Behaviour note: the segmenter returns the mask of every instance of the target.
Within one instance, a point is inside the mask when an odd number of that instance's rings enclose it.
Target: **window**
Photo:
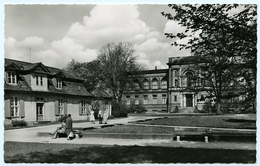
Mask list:
[[[177,95],[174,95],[174,102],[177,102]]]
[[[135,105],[138,105],[139,103],[139,96],[137,95],[135,95]]]
[[[148,95],[144,95],[143,98],[144,96],[144,103],[142,104],[148,104]]]
[[[176,78],[174,81],[174,86],[177,87],[178,87],[178,80]]]
[[[158,89],[158,80],[154,78],[152,81],[152,88],[154,89]]]
[[[81,114],[87,114],[87,104],[86,100],[82,100],[81,103]]]
[[[160,81],[162,81],[162,89],[167,89],[167,82],[165,78],[164,78]]]
[[[130,105],[130,96],[126,96],[126,105]]]
[[[64,104],[63,99],[58,99],[58,106],[59,114],[62,115],[64,114]]]
[[[41,85],[42,87],[43,83],[43,77],[38,75],[36,75],[36,85]]]
[[[162,103],[165,104],[166,104],[166,100],[167,100],[166,94],[163,94],[162,97]]]
[[[186,74],[187,80],[187,85],[188,87],[192,86],[192,78],[193,76],[191,72],[187,72]]]
[[[153,95],[153,104],[157,104],[157,95]]]
[[[174,72],[174,76],[177,77],[179,76],[179,72],[178,69],[175,69]]]
[[[135,82],[134,85],[136,90],[140,89],[139,88],[139,86],[138,82]]]
[[[19,105],[18,98],[16,97],[11,97],[10,101],[11,111],[11,116],[19,116]]]
[[[59,89],[62,89],[62,80],[58,78],[57,81],[57,85],[55,86]]]
[[[14,72],[7,72],[8,76],[7,80],[9,84],[16,84],[17,80],[16,82],[16,73]]]
[[[143,82],[144,89],[149,89],[149,83],[147,79],[144,79]]]

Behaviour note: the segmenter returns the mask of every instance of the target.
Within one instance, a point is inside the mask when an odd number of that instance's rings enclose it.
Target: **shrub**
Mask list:
[[[66,120],[67,119],[67,115],[62,115],[60,116],[59,116],[57,121],[62,122]]]
[[[118,103],[117,101],[112,101],[112,113],[113,117],[127,117],[127,109],[126,105],[122,103]]]
[[[113,115],[109,115],[111,116],[108,116],[108,119],[113,119]]]
[[[20,120],[14,119],[16,120],[12,120],[12,125],[13,127],[22,126],[27,126],[27,122],[24,120]]]

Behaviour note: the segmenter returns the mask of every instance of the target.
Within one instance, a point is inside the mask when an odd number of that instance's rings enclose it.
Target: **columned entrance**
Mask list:
[[[186,100],[186,107],[193,107],[193,95],[191,94],[185,94]]]

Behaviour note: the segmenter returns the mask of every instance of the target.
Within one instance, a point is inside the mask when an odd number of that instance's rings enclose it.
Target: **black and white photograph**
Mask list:
[[[2,116],[3,132],[3,164],[9,164],[257,164],[257,158],[257,21],[257,3],[177,3],[173,1],[168,3],[104,3],[69,3],[4,3],[4,26],[3,86]]]

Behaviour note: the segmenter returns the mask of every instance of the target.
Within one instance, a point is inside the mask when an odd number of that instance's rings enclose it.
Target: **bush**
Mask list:
[[[115,117],[127,117],[127,109],[126,105],[122,103],[118,103],[117,101],[112,101],[112,116]]]
[[[130,113],[144,113],[148,110],[145,109],[145,106],[144,108],[142,103],[140,103],[137,105],[133,104],[135,103],[133,101],[127,109],[127,112]]]
[[[61,122],[66,121],[67,117],[67,115],[62,115],[60,116],[59,116],[57,121]]]
[[[24,120],[20,120],[14,119],[16,120],[12,120],[12,125],[13,127],[22,126],[27,126],[27,122]]]

